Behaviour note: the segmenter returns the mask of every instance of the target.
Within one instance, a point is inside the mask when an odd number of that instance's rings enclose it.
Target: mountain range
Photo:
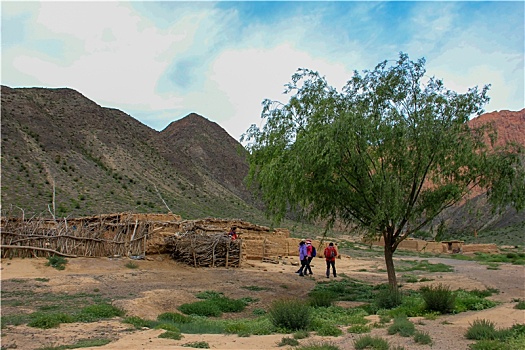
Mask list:
[[[2,175],[1,191],[2,211],[14,211],[26,215],[85,216],[116,212],[172,212],[188,219],[211,217],[243,220],[261,224],[269,224],[262,211],[262,203],[249,192],[244,181],[248,171],[247,151],[219,125],[197,114],[193,113],[171,123],[163,131],[157,131],[119,110],[100,106],[74,90],[66,88],[13,88],[1,86],[1,119]],[[484,114],[470,122],[475,123],[494,123],[500,137],[499,142],[513,141],[525,146],[525,109],[518,112],[503,111]],[[525,221],[525,215],[509,210],[497,217],[491,214],[476,224],[480,227]],[[472,209],[457,207],[445,216],[458,227]]]

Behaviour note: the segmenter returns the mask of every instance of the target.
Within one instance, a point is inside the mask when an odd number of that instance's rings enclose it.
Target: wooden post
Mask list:
[[[229,253],[230,243],[232,243],[228,241],[226,245],[226,259],[225,264],[226,268],[228,268],[229,260]]]

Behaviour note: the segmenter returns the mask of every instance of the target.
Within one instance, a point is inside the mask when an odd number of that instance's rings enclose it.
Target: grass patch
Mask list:
[[[50,266],[58,270],[64,270],[65,268],[66,263],[67,265],[68,260],[61,256],[58,256],[54,255],[52,256],[47,258],[48,262],[44,265],[49,266]]]
[[[515,309],[524,310],[525,310],[525,301],[518,301],[516,305],[514,307]]]
[[[299,345],[299,341],[293,338],[285,337],[284,336],[278,344],[277,344],[279,347],[284,346],[295,346]]]
[[[364,336],[362,336],[358,338],[354,341],[354,346],[356,350],[366,349],[381,350],[388,350],[389,348],[389,342],[384,339],[379,337],[375,337],[368,335]]]
[[[413,323],[409,321],[407,317],[405,316],[399,316],[394,318],[394,321],[392,325],[388,327],[387,331],[389,335],[393,335],[397,333],[402,336],[405,337],[409,337],[414,335],[415,331],[415,327]]]
[[[53,347],[44,347],[37,349],[40,350],[57,350],[76,349],[81,348],[94,347],[103,346],[108,344],[112,341],[111,340],[102,338],[97,338],[99,339],[82,339],[75,343],[76,344],[68,345],[64,345]]]
[[[358,324],[357,324],[349,327],[347,330],[348,333],[359,334],[368,333],[371,331],[371,327],[366,325]]]
[[[333,344],[329,342],[322,342],[318,341],[320,342],[312,342],[308,344],[298,346],[298,347],[294,348],[294,350],[341,350],[338,346]]]
[[[132,269],[136,269],[140,266],[139,265],[133,262],[127,262],[125,265],[126,268]]]
[[[182,344],[182,346],[187,347],[196,348],[209,349],[210,347],[208,343],[204,341],[197,341],[199,342],[194,342]]]
[[[300,300],[288,299],[290,300],[277,300],[272,304],[268,314],[270,320],[275,327],[291,331],[302,330],[306,330],[310,324],[311,318],[311,310],[308,304]]]
[[[417,344],[428,345],[432,344],[432,340],[430,336],[427,332],[420,331],[416,331],[413,338],[414,340]]]
[[[432,311],[436,311],[445,314],[453,311],[455,307],[455,301],[456,297],[449,287],[441,284],[434,286],[424,287],[420,288],[420,291],[425,303],[425,310]]]
[[[223,312],[239,312],[243,311],[248,303],[256,300],[252,298],[236,299],[232,299],[225,297],[222,293],[214,291],[205,291],[197,294],[198,298],[203,300],[192,303],[183,304],[178,307],[179,311],[187,315],[193,315],[211,317],[220,317]]]
[[[414,261],[410,260],[401,260],[402,265],[395,269],[398,272],[418,271],[435,272],[452,272],[455,270],[452,266],[441,263],[432,264],[427,260]]]

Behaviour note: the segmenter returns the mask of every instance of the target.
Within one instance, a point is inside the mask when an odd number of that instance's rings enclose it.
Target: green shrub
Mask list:
[[[278,344],[279,347],[284,346],[295,346],[299,345],[299,341],[293,338],[285,337],[284,336]]]
[[[495,329],[495,324],[489,320],[481,319],[476,319],[470,326],[467,330],[465,337],[472,340],[492,340],[496,339],[497,335],[497,331]]]
[[[432,340],[428,333],[426,332],[420,331],[416,331],[413,338],[416,343],[421,344],[427,345],[428,344],[432,344]]]
[[[28,326],[37,328],[48,329],[58,327],[62,323],[70,323],[74,322],[73,317],[67,314],[61,313],[52,313],[50,314],[39,314],[33,315],[34,319],[28,323]]]
[[[198,341],[200,342],[195,342],[182,344],[182,346],[187,347],[198,348],[209,349],[210,347],[208,343],[204,341]]]
[[[293,338],[296,339],[304,339],[309,337],[309,332],[304,330],[299,330],[293,334]]]
[[[102,319],[106,318],[110,318],[124,315],[124,311],[112,305],[104,303],[105,304],[96,304],[87,306],[82,309],[80,313],[76,318],[77,321],[88,322],[93,322]]]
[[[339,347],[331,343],[327,342],[311,342],[311,343],[299,346],[293,349],[296,350],[340,350]]]
[[[337,298],[337,296],[334,292],[327,290],[319,290],[315,291],[312,291],[309,295],[309,302],[311,306],[316,307],[328,307],[333,305]]]
[[[198,302],[182,304],[178,308],[181,312],[187,315],[194,315],[210,317],[210,316],[217,317],[221,316],[222,314],[221,310],[219,306],[213,302],[209,300],[198,301]]]
[[[79,348],[96,347],[103,346],[108,344],[112,341],[111,340],[102,338],[97,338],[99,339],[82,339],[78,340],[75,344],[71,345],[63,345],[55,347],[46,347],[40,348],[37,350],[56,350],[75,349]]]
[[[66,265],[68,261],[63,257],[54,255],[50,257],[47,257],[48,262],[44,265],[49,266],[56,268],[58,270],[64,270]]]
[[[269,318],[273,325],[276,327],[294,331],[296,330],[307,329],[311,320],[311,311],[309,306],[303,301],[295,299],[291,299],[289,300],[278,300],[273,303],[269,311]]]
[[[341,335],[343,334],[342,330],[335,325],[335,324],[327,322],[323,322],[321,326],[316,328],[315,330],[318,336],[332,336],[336,337]]]
[[[191,322],[191,318],[187,316],[177,313],[171,312],[167,312],[161,314],[157,316],[157,320],[160,321],[170,322],[177,323],[187,323]]]
[[[400,291],[396,288],[389,288],[380,291],[376,297],[376,303],[379,309],[391,309],[396,307],[402,304],[402,295]]]
[[[389,335],[392,335],[398,333],[402,336],[404,337],[408,337],[414,335],[415,329],[415,327],[413,323],[409,321],[407,317],[405,316],[398,316],[394,318],[394,320],[393,324],[388,327],[387,331]]]
[[[439,284],[436,286],[424,287],[420,288],[421,295],[424,300],[425,304],[425,310],[441,312],[443,314],[448,313],[453,311],[455,307],[455,296],[448,286],[446,286]]]
[[[138,264],[137,264],[133,262],[129,262],[125,264],[125,267],[132,269],[135,269],[139,267]]]
[[[456,295],[455,306],[455,312],[462,312],[470,310],[477,311],[487,309],[496,306],[497,302],[480,297],[478,292],[474,291],[469,292],[463,290],[459,290],[454,294]]]
[[[389,343],[385,340],[379,337],[373,337],[369,335],[365,335],[367,336],[362,336],[358,338],[354,341],[354,346],[356,350],[366,349],[379,350],[388,350],[389,348]]]
[[[159,338],[163,338],[168,339],[178,340],[182,339],[182,336],[180,332],[172,331],[166,331],[158,336]]]
[[[255,308],[252,312],[254,315],[261,316],[266,314],[267,313],[266,310],[259,308]]]
[[[360,324],[355,324],[348,328],[347,332],[357,334],[368,333],[372,330],[371,329],[369,326]]]
[[[237,300],[224,297],[219,297],[221,298],[215,298],[207,300],[206,301],[212,302],[219,307],[219,310],[223,312],[239,312],[243,311],[246,307],[246,302],[243,300],[239,299]]]

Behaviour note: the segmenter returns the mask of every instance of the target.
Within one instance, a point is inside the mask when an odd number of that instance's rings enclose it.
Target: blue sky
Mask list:
[[[237,140],[253,124],[261,125],[261,102],[266,98],[285,101],[284,86],[299,67],[320,71],[331,85],[340,89],[356,70],[373,69],[380,61],[397,59],[400,52],[406,52],[413,61],[424,56],[428,75],[442,79],[447,88],[463,93],[470,87],[491,84],[490,102],[485,108],[488,112],[496,110],[520,110],[524,107],[525,1],[495,2],[416,1],[404,2],[340,1],[243,2],[121,1],[43,1],[37,2],[1,1],[1,84],[13,87],[70,87],[103,106],[120,109],[154,129],[161,130],[172,122],[194,111],[219,124]]]

